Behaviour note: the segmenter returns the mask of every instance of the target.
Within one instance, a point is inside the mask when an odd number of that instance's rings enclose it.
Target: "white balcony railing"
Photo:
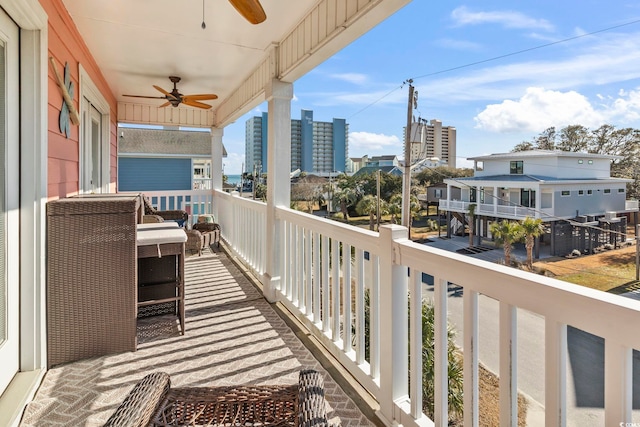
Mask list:
[[[541,209],[531,208],[513,205],[502,205],[483,203],[479,203],[475,213],[480,215],[495,216],[501,218],[517,219],[520,220],[527,217],[538,218],[553,217],[553,209]],[[449,200],[440,200],[439,205],[440,209],[465,213],[469,211],[469,205],[476,202],[455,201]]]
[[[284,208],[276,208],[276,218],[281,224],[279,268],[281,300],[375,398],[380,404],[379,416],[390,425],[423,426],[434,425],[422,412],[422,376],[420,364],[408,362],[421,360],[422,326],[418,316],[413,316],[408,326],[408,312],[417,313],[424,296],[423,273],[433,276],[435,284],[432,295],[436,310],[435,329],[435,426],[447,426],[447,329],[449,305],[446,286],[451,282],[463,287],[461,332],[463,336],[465,425],[478,425],[478,382],[479,348],[485,345],[479,332],[480,300],[488,297],[499,303],[498,342],[500,389],[500,418],[515,426],[517,418],[518,363],[516,350],[520,333],[517,327],[518,312],[527,311],[542,319],[540,331],[542,350],[534,368],[543,384],[546,426],[565,426],[567,414],[567,366],[568,354],[567,327],[572,326],[604,339],[604,425],[617,425],[621,422],[631,422],[632,404],[632,349],[640,349],[640,335],[636,333],[640,318],[640,302],[484,261],[414,243],[406,239],[406,229],[399,226],[382,226],[380,234]],[[266,205],[216,192],[215,199],[222,225],[223,235],[238,256],[260,274],[264,271],[264,243],[270,230],[265,229]],[[369,343],[365,342],[365,288],[370,294]],[[365,348],[370,347],[370,359],[365,361]]]
[[[168,210],[179,209],[187,211],[191,217],[192,222],[196,221],[199,214],[213,213],[213,194],[211,190],[176,190],[174,191],[145,191],[144,194],[150,201],[153,206],[160,210]]]

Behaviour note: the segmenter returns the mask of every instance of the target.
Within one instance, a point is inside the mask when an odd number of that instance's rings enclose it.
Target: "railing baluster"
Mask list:
[[[422,287],[421,272],[415,270],[411,270],[410,309],[410,372],[410,397],[411,401],[410,412],[411,416],[417,419],[421,417],[423,413],[422,408],[422,348],[423,344],[422,335]]]
[[[633,377],[633,358],[632,349],[611,341],[612,340],[605,340],[605,354],[604,358],[605,366],[605,382],[604,386],[605,396],[605,425],[612,426],[623,425],[623,423],[632,423]]]
[[[567,325],[558,322],[553,319],[547,317],[545,320],[545,427],[565,427],[567,418],[566,409],[567,339]]]
[[[434,388],[435,392],[434,401],[434,422],[437,427],[444,427],[448,426],[448,319],[447,314],[448,298],[448,281],[434,276],[434,357],[435,361],[434,366]]]
[[[500,301],[500,324],[499,357],[500,362],[499,375],[500,403],[500,423],[502,427],[518,427],[517,372],[517,313],[515,307]]]
[[[340,242],[336,239],[332,239],[331,264],[331,273],[332,305],[332,340],[336,343],[340,338],[340,288],[340,279],[339,275],[340,265]]]
[[[355,331],[356,343],[355,347],[356,353],[356,364],[362,364],[365,360],[365,332],[364,281],[364,251],[359,248],[356,251],[355,265],[356,267],[356,284],[355,307],[355,314],[356,326]]]
[[[320,296],[321,280],[320,267],[320,234],[314,231],[313,236],[313,320],[316,324],[320,322]]]
[[[298,273],[300,266],[298,262],[299,252],[300,249],[298,236],[299,230],[299,226],[294,224],[292,226],[292,238],[293,242],[292,251],[290,255],[292,261],[291,268],[291,276],[292,280],[291,285],[291,300],[293,304],[299,307],[298,294],[298,282],[299,278]]]
[[[343,346],[343,351],[348,352],[352,349],[351,337],[352,317],[352,308],[351,263],[351,246],[343,242],[342,249],[342,261],[343,279],[342,283],[343,295]]]
[[[330,318],[331,320],[330,311],[330,267],[329,263],[330,249],[329,236],[323,235],[321,245],[322,271],[321,275],[322,285],[322,323],[323,321],[322,329],[326,334],[330,329]]]
[[[371,266],[370,285],[371,283],[370,294],[370,335],[369,340],[371,377],[374,379],[380,379],[380,292],[379,269],[379,256],[370,254],[368,259]]]
[[[464,335],[463,339],[464,359],[463,363],[464,379],[463,394],[464,392],[464,427],[478,427],[479,423],[479,409],[478,396],[479,390],[478,377],[478,358],[479,354],[478,325],[479,313],[478,304],[478,292],[468,289],[464,289],[463,294],[464,320]]]
[[[313,275],[312,264],[312,254],[311,250],[312,246],[312,234],[310,229],[305,229],[304,238],[304,269],[305,275],[304,284],[305,306],[306,310],[305,314],[309,317],[312,313],[312,292],[313,286],[312,279]]]

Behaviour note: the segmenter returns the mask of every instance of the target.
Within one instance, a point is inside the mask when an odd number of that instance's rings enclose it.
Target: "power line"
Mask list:
[[[634,24],[640,23],[640,19],[636,20],[598,30],[592,32],[579,35],[532,47],[512,52],[502,55],[487,59],[466,64],[430,73],[414,77],[413,80],[436,75],[469,67],[513,56],[532,51],[571,41],[593,35],[609,31]]]
[[[414,80],[445,73],[477,65],[494,61],[512,56],[564,43],[589,36],[609,31],[634,24],[640,23],[640,19],[609,27],[584,34],[559,40],[552,42],[512,52],[483,60],[470,63],[446,69],[418,76],[407,80]],[[347,117],[347,120],[361,113],[379,102],[390,95],[394,92],[403,88],[406,82],[406,80],[402,85],[396,87],[376,100],[365,106],[351,115]]]

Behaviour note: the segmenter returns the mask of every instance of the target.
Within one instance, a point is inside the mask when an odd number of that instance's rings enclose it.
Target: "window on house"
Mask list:
[[[564,197],[570,196],[570,191],[568,190],[562,190],[561,192],[561,196]]]
[[[618,191],[618,193],[624,193],[625,191],[625,189],[623,188],[619,188]]]
[[[435,192],[435,197],[438,198],[442,198],[442,189],[435,189],[434,194]]]
[[[510,174],[523,174],[523,161],[511,161],[510,164]]]
[[[583,164],[583,159],[579,159],[578,162],[578,164]]]
[[[611,190],[609,189],[604,189],[604,194],[610,194],[611,192]]]
[[[475,171],[483,171],[484,167],[484,162],[482,161],[477,161],[475,165]]]
[[[587,195],[592,195],[593,194],[593,190],[587,190]]]
[[[520,205],[524,207],[528,207],[535,208],[535,191],[530,189],[523,189],[521,190],[520,199]]]
[[[584,195],[584,190],[578,190],[578,196],[580,196]]]
[[[593,164],[593,160],[588,160],[588,164]]]

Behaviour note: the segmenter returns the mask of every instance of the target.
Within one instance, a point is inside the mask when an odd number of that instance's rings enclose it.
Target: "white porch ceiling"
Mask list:
[[[202,101],[214,106],[206,125],[224,126],[263,101],[264,83],[275,76],[284,81],[292,82],[326,59],[410,1],[404,0],[260,0],[268,18],[261,24],[253,25],[246,21],[227,0],[204,0],[206,30],[201,28],[203,17],[203,0],[63,0],[119,104],[119,109],[135,111],[142,121],[162,123],[165,112],[156,109],[165,101],[124,97],[123,94],[163,96],[151,86],[156,85],[170,91],[173,86],[167,76],[174,75],[182,77],[177,89],[183,94],[214,93],[220,97],[213,101]],[[200,110],[181,106],[176,109],[169,107],[161,110],[188,110],[173,116],[189,118],[182,120],[187,125]],[[131,121],[132,114],[123,121]],[[140,108],[148,113],[142,114]]]

